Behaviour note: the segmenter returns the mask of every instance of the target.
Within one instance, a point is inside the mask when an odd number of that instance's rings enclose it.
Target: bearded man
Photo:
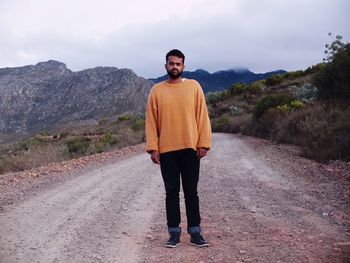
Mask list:
[[[201,236],[199,201],[197,190],[197,186],[199,179],[200,161],[211,147],[211,127],[203,91],[200,85],[197,81],[180,77],[184,69],[185,56],[180,50],[174,49],[166,53],[166,62],[165,67],[168,74],[168,79],[153,86],[148,97],[146,113],[146,136],[147,146],[146,150],[151,156],[153,163],[160,165],[161,172],[164,183],[166,195],[165,202],[169,238],[165,245],[167,247],[175,247],[180,243],[181,227],[180,206],[179,202],[180,182],[181,178],[185,201],[187,220],[187,232],[191,235],[190,244],[200,247],[204,247],[210,244]]]

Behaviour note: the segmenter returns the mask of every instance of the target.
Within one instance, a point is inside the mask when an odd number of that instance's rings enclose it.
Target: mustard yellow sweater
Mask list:
[[[188,148],[196,149],[201,147],[211,149],[211,127],[206,105],[204,94],[201,87],[197,81],[188,79],[182,79],[182,82],[178,84],[170,84],[164,81],[153,86],[150,92],[148,99],[146,113],[146,137],[147,145],[146,152],[156,150],[162,153]]]

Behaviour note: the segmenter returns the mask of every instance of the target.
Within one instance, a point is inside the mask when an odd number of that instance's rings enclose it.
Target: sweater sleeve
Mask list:
[[[198,87],[197,102],[196,117],[198,133],[198,139],[197,148],[205,148],[210,149],[211,147],[211,138],[212,134],[211,130],[211,126],[207,108],[204,93],[198,82],[199,89]]]
[[[158,109],[154,92],[151,90],[149,95],[147,104],[146,109],[146,125],[145,123],[146,129],[146,151],[149,152],[153,150],[155,150],[159,151],[159,139],[157,123],[158,123]]]

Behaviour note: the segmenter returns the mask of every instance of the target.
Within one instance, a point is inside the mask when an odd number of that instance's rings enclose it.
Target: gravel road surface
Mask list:
[[[202,162],[199,189],[203,234],[211,243],[211,247],[199,249],[189,245],[189,237],[186,232],[185,217],[182,192],[181,197],[182,204],[183,232],[180,246],[174,250],[162,247],[167,238],[164,205],[164,189],[159,167],[153,164],[146,153],[138,153],[74,172],[74,176],[42,175],[26,180],[6,180],[0,181],[0,262],[195,262],[350,262],[350,180],[348,172],[349,164],[343,162],[341,166],[324,165],[299,157],[297,147],[278,145],[260,139],[228,134],[213,134],[213,148]]]

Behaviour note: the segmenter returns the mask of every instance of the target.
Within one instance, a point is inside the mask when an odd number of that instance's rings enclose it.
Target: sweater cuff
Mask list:
[[[154,150],[159,152],[159,150],[158,146],[151,145],[146,147],[146,152],[150,153],[151,151],[155,151]]]
[[[198,142],[197,146],[197,150],[199,148],[206,148],[208,150],[212,149],[211,148],[211,144],[207,142]]]

